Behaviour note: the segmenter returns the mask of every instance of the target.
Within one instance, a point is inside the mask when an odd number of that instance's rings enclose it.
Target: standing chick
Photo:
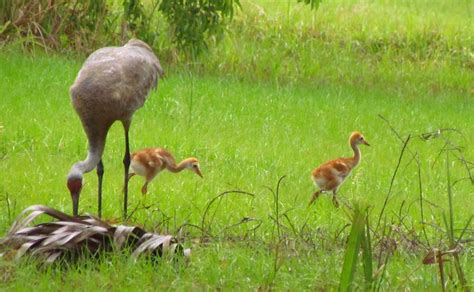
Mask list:
[[[158,173],[165,169],[171,172],[176,173],[186,169],[193,171],[202,178],[202,174],[200,168],[198,159],[192,157],[185,159],[178,164],[176,164],[174,157],[170,152],[162,148],[147,148],[136,152],[132,153],[132,158],[128,178],[129,179],[135,175],[143,176],[146,180],[141,190],[142,194],[146,194],[148,185]]]
[[[354,132],[350,135],[349,143],[354,152],[353,157],[347,158],[340,158],[326,162],[312,171],[312,178],[314,182],[320,189],[314,193],[309,203],[310,206],[319,196],[323,192],[333,191],[333,202],[336,207],[339,206],[336,195],[338,189],[345,179],[350,173],[359,163],[361,159],[361,153],[359,147],[360,144],[369,145],[362,134],[358,132]]]

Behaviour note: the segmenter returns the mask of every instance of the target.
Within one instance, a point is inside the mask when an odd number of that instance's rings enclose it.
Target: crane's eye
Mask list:
[[[197,165],[193,165],[194,169],[195,168],[199,167]]]

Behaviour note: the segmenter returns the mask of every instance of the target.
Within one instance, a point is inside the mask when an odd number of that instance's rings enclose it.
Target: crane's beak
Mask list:
[[[78,179],[71,179],[67,181],[67,186],[70,192],[73,205],[73,216],[77,216],[78,215],[78,211],[79,199],[82,187],[82,180]]]
[[[364,140],[362,143],[367,146],[371,146],[370,145],[367,141]]]
[[[76,192],[77,193],[71,193],[71,195],[73,206],[73,216],[77,216],[78,214],[78,206],[80,193]]]

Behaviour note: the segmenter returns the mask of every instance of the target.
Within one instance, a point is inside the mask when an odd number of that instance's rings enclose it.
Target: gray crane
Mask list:
[[[98,183],[98,216],[101,217],[102,209],[102,181],[104,170],[102,158],[108,130],[115,121],[121,121],[125,131],[125,155],[123,161],[125,167],[124,178],[124,206],[123,215],[125,220],[127,213],[128,189],[128,175],[130,163],[129,137],[128,133],[134,112],[143,105],[150,91],[157,87],[159,77],[163,76],[164,72],[158,59],[154,54],[152,50],[145,42],[132,38],[128,43],[121,47],[106,47],[93,52],[87,59],[80,70],[70,90],[72,104],[80,119],[88,140],[88,153],[85,160],[76,162],[70,170],[67,179],[67,185],[71,195],[73,206],[73,215],[78,216],[79,199],[82,187],[83,174],[91,171],[97,167]]]

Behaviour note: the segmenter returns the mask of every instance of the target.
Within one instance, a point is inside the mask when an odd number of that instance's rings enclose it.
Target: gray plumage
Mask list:
[[[126,147],[124,162],[126,168],[125,172],[128,176],[128,168],[130,161],[128,133],[133,114],[138,108],[142,107],[150,91],[157,87],[158,80],[164,73],[159,61],[148,44],[136,39],[132,39],[125,45],[121,47],[108,47],[97,50],[88,57],[79,72],[75,81],[70,89],[72,103],[75,110],[80,118],[89,143],[88,155],[86,160],[77,162],[71,169],[68,176],[68,185],[73,201],[73,212],[76,216],[83,174],[91,171],[97,166],[99,178],[99,217],[101,212],[101,187],[103,168],[101,159],[103,152],[107,133],[111,125],[116,121],[121,121],[125,129]],[[126,202],[127,190],[125,190],[124,213],[126,213]]]

